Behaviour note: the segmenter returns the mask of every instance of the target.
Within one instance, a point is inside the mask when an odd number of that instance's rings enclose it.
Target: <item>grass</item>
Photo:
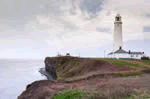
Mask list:
[[[62,76],[57,76],[57,80],[60,80],[65,78]]]
[[[74,89],[66,90],[59,92],[50,99],[149,99],[150,97],[150,91],[148,90],[143,89],[145,90],[143,90],[139,89],[141,90],[134,89],[134,90],[131,88],[121,86],[117,86],[108,88],[106,88],[103,90],[102,91],[103,87],[98,87],[100,86],[96,87],[101,90],[97,91],[86,91]]]
[[[85,91],[78,90],[74,89],[70,90],[66,90],[58,93],[54,96],[53,95],[52,99],[79,99],[79,97],[82,97],[88,93]]]
[[[139,71],[129,70],[131,71],[124,71],[116,72],[115,75],[118,76],[125,77],[130,76],[134,76],[141,75],[143,73]]]
[[[149,59],[148,61],[143,60],[145,61],[141,60],[143,61],[132,60],[128,60],[120,59],[121,60],[113,59],[101,59],[103,60],[118,66],[123,66],[132,67],[136,68],[140,70],[145,69],[150,69],[150,64],[147,63],[150,63]]]
[[[141,70],[150,69],[150,64],[146,63],[150,61],[144,61],[144,63],[142,59],[141,61],[139,60],[120,59],[120,60],[115,59],[99,58],[77,58],[65,57],[63,58],[58,60],[59,65],[56,66],[57,73],[58,79],[64,79],[72,77],[76,77],[81,76],[87,73],[89,73],[89,71],[92,67],[90,66],[92,66],[94,62],[98,60],[99,61],[103,60],[110,63],[115,65],[118,66],[123,66],[135,68],[138,70]],[[131,76],[138,75],[137,71],[135,72],[127,72],[129,73],[125,72],[125,73],[120,72],[120,76]],[[86,68],[87,67],[89,68]]]
[[[81,67],[81,66],[83,59],[78,59],[66,58],[62,58],[64,59],[60,59],[59,62],[61,65],[57,66],[56,69],[58,72],[57,71],[58,75],[64,76],[62,77],[64,78],[71,77],[76,75],[78,73],[72,73],[70,72],[74,71],[80,67]]]
[[[150,60],[142,60],[140,61],[146,63],[150,64]]]

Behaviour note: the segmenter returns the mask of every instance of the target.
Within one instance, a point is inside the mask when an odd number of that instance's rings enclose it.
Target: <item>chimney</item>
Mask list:
[[[129,55],[131,53],[130,49],[129,51]]]
[[[119,49],[122,49],[121,45]]]

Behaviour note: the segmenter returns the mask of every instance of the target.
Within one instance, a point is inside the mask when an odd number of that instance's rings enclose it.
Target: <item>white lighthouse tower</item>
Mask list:
[[[133,52],[129,50],[130,51],[126,51],[122,49],[123,44],[122,35],[122,23],[120,14],[117,14],[115,18],[114,26],[113,41],[113,51],[108,54],[108,58],[113,58],[122,59],[120,58],[125,59],[142,59],[140,58],[144,56],[144,52]]]
[[[115,17],[114,27],[113,40],[113,51],[111,52],[114,52],[120,48],[120,46],[121,48],[123,44],[122,39],[122,23],[120,14],[116,14],[118,15]]]

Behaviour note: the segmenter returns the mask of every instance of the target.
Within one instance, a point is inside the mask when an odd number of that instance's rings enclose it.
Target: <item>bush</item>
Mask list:
[[[149,60],[149,57],[141,57],[141,60]]]

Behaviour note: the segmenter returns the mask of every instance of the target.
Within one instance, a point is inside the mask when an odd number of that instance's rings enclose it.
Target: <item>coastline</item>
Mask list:
[[[26,90],[19,95],[17,99],[45,99],[49,98],[50,99],[54,96],[57,96],[58,91],[62,92],[66,90],[71,90],[75,89],[87,91],[90,93],[94,92],[97,94],[104,94],[104,99],[108,99],[108,97],[114,97],[112,93],[112,91],[116,91],[114,93],[115,97],[118,92],[122,92],[116,97],[124,96],[123,97],[127,98],[128,94],[123,95],[126,93],[135,93],[137,89],[141,90],[145,88],[149,91],[150,87],[148,83],[146,83],[150,81],[149,76],[150,75],[144,76],[138,76],[142,73],[144,75],[145,72],[149,73],[149,64],[148,64],[144,62],[138,62],[134,60],[119,60],[113,59],[91,58],[84,58],[70,57],[66,56],[68,57],[58,57],[60,58],[52,57],[46,57],[45,62],[45,68],[40,68],[39,71],[41,74],[47,77],[47,80],[44,80],[36,81],[32,83],[27,85]],[[55,75],[56,71],[56,65],[57,67],[57,73],[56,77],[58,76],[59,79],[53,79],[53,75]],[[96,96],[100,99],[103,97],[95,95],[94,97]],[[116,76],[114,78],[113,75],[115,72]],[[123,62],[123,66],[118,65],[121,63],[122,64]],[[111,73],[109,74],[105,74],[109,72]],[[139,67],[140,69],[142,71],[139,71]],[[111,63],[116,63],[114,64]],[[134,64],[136,63],[137,65]],[[60,76],[63,75],[62,77]]]
[[[45,68],[40,68],[39,72],[48,78],[46,79],[48,80],[55,80],[49,73],[45,71]]]

